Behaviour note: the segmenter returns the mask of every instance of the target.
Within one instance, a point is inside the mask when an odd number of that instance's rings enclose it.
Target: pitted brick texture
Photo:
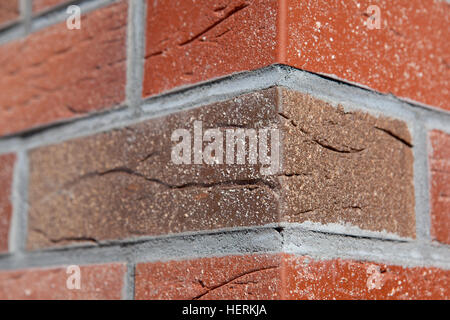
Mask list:
[[[285,254],[284,264],[286,279],[285,285],[286,299],[331,300],[364,299],[402,300],[419,299],[440,299],[445,300],[450,297],[450,271],[435,268],[415,267],[405,268],[405,267],[338,259],[334,260],[315,260],[308,257],[299,257]]]
[[[275,98],[275,92],[270,90],[240,97],[229,101],[178,113],[129,127],[32,151],[30,155],[31,168],[30,185],[29,237],[28,244],[30,248],[62,245],[76,241],[87,241],[115,239],[234,227],[263,225],[278,221],[277,203],[273,189],[276,182],[275,177],[262,178],[258,165],[179,165],[172,162],[171,157],[172,146],[171,135],[175,129],[192,129],[195,120],[203,121],[203,128],[232,128],[243,126],[263,128],[277,121]]]
[[[255,255],[251,256],[236,256],[217,258],[204,258],[195,260],[148,263],[137,264],[135,278],[135,298],[139,300],[160,299],[171,299],[175,300],[186,299],[204,299],[208,300],[221,299],[280,299],[281,287],[280,271],[281,259],[276,255]]]
[[[449,287],[450,272],[442,269],[421,267],[406,267],[348,260],[318,260],[305,256],[298,256],[287,254],[267,255],[231,256],[215,258],[204,258],[192,260],[148,263],[137,264],[135,277],[135,299],[281,299],[299,299],[304,300],[321,299],[325,300],[366,299],[406,300],[411,299],[448,299],[450,295]]]
[[[15,155],[1,155],[0,158],[0,253],[8,251],[8,242],[11,219],[12,214],[11,193],[12,184],[13,176],[13,172],[15,160]]]
[[[19,2],[19,0],[9,0],[7,1],[1,1],[0,4],[0,27],[1,27],[18,19],[20,15]]]
[[[24,39],[8,43],[0,47],[0,64],[3,66],[0,71],[0,135],[10,134],[62,120],[81,116],[90,112],[114,107],[125,99],[125,85],[127,1],[122,1],[83,16],[80,30],[67,30],[65,22],[32,34]]]
[[[0,299],[5,300],[118,300],[122,298],[122,293],[126,268],[124,264],[107,264],[103,265],[89,265],[80,267],[80,289],[69,289],[67,286],[67,280],[74,273],[67,273],[66,267],[55,268],[51,269],[31,269],[15,271],[0,271]]]
[[[387,0],[378,1],[364,0],[359,1],[321,0],[309,0],[305,1],[287,0],[286,21],[285,33],[288,40],[284,63],[305,70],[334,75],[342,79],[368,86],[379,91],[411,99],[448,110],[450,97],[450,73],[449,69],[450,53],[449,31],[448,26],[450,22],[450,6],[446,1],[424,0],[399,0],[394,2]],[[381,28],[370,30],[366,25],[368,18],[367,10],[370,5],[376,5],[380,8]]]
[[[265,225],[278,222],[313,222],[355,226],[369,231],[385,231],[406,237],[414,237],[414,194],[412,178],[412,154],[407,127],[402,121],[384,118],[377,118],[358,112],[345,112],[311,97],[283,89],[271,88],[207,106],[174,114],[129,127],[33,150],[30,154],[30,197],[28,247],[34,249],[49,246],[59,246],[77,242],[93,242],[124,238],[236,227]],[[193,136],[193,125],[196,120],[202,121],[204,131],[208,128],[230,129],[243,128],[279,128],[283,138],[281,142],[283,169],[276,174],[267,176],[261,174],[259,165],[238,165],[174,164],[171,159],[172,146],[171,135],[175,129],[188,129]]]
[[[73,2],[73,0],[32,0],[32,9],[34,13],[38,13],[46,11],[63,4]]]
[[[280,177],[284,202],[282,211],[288,222],[300,222],[311,221],[325,224],[332,223],[353,226],[374,231],[385,231],[405,237],[415,237],[415,227],[413,173],[413,158],[410,133],[407,126],[404,122],[383,117],[376,118],[360,111],[346,111],[341,107],[335,108],[314,98],[291,91],[282,90],[282,102],[279,113],[284,122],[284,175]]]
[[[448,62],[450,58],[450,46],[448,28],[450,21],[450,7],[446,1],[422,0],[378,1],[363,0],[358,2],[318,0],[250,0],[192,1],[170,0],[157,2],[148,0],[145,77],[143,95],[147,96],[237,72],[246,71],[277,63],[289,65],[300,69],[334,76],[344,80],[364,85],[384,93],[389,93],[448,110],[450,75]],[[378,5],[381,15],[381,28],[370,30],[366,25],[369,15],[366,11],[370,5]]]
[[[277,45],[276,40],[277,0],[222,0],[218,1],[200,0],[173,0],[156,2],[149,0],[147,4],[147,31],[145,71],[143,96],[154,95],[175,87],[192,84],[202,81],[240,71],[257,69],[275,62]]]
[[[431,180],[431,233],[434,239],[443,243],[450,244],[450,135],[441,131],[435,130],[429,134],[432,149],[429,156]]]

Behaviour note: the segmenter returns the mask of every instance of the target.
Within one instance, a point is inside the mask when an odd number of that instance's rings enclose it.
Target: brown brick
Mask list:
[[[19,0],[9,0],[7,1],[1,1],[0,4],[0,26],[8,24],[18,19],[20,14],[19,4]]]
[[[305,300],[381,299],[385,300],[416,299],[448,299],[450,295],[449,287],[450,275],[449,271],[431,267],[406,267],[368,262],[336,259],[330,260],[318,260],[305,256],[298,256],[288,254],[232,256],[216,258],[204,258],[192,260],[148,263],[137,264],[135,276],[135,299],[286,299]]]
[[[66,268],[61,267],[50,269],[31,269],[16,271],[4,271],[0,272],[0,299],[5,300],[108,300],[118,300],[122,298],[122,293],[126,268],[125,264],[107,264],[103,265],[98,265],[80,266],[80,289],[68,289],[67,284],[67,279],[74,273],[68,273]]]
[[[194,260],[147,263],[138,264],[135,273],[135,299],[139,300],[158,299],[184,300],[193,299],[279,299],[281,287],[280,270],[281,260],[279,255],[252,255],[250,256],[236,256],[216,258],[205,258]]]
[[[244,125],[251,127],[265,127],[277,120],[275,109],[275,91],[269,91],[247,95],[230,101],[171,115],[126,128],[42,148],[31,152],[29,231],[28,244],[30,248],[59,245],[78,241],[100,240],[164,234],[232,227],[263,225],[278,221],[277,205],[270,181],[274,183],[274,177],[263,180],[257,166],[235,165],[176,165],[171,160],[171,135],[174,130],[180,128],[192,128],[195,120],[202,120],[204,127],[226,127]],[[261,108],[266,103],[268,108]]]
[[[34,13],[39,13],[45,11],[50,10],[56,7],[65,3],[69,3],[74,1],[72,0],[33,0],[32,5],[32,9]]]
[[[0,47],[0,65],[4,66],[0,70],[0,135],[10,134],[62,120],[81,116],[90,112],[112,107],[122,102],[125,97],[125,78],[127,6],[126,0],[114,4],[82,16],[80,30],[68,30],[65,22],[32,34],[26,38],[9,43]]]
[[[284,143],[284,169],[285,175],[280,177],[284,202],[283,212],[286,220],[290,222],[301,222],[310,221],[324,224],[331,223],[354,226],[371,231],[385,231],[406,237],[415,237],[415,227],[413,175],[413,157],[411,147],[411,138],[407,126],[404,122],[383,117],[377,118],[358,111],[344,111],[342,107],[335,108],[309,96],[283,90],[283,101],[280,112],[284,118],[283,128],[286,133]]]
[[[441,131],[435,130],[430,132],[429,136],[432,148],[429,158],[431,175],[431,233],[434,239],[443,243],[450,244],[450,135]]]
[[[346,112],[299,93],[273,88],[237,97],[232,100],[170,115],[133,126],[34,150],[30,154],[31,161],[29,228],[28,246],[32,249],[78,242],[91,242],[114,239],[236,227],[264,225],[284,221],[347,224],[371,231],[385,231],[408,237],[414,237],[414,203],[412,177],[412,154],[407,126],[401,121],[373,117],[359,112]],[[279,174],[263,176],[258,165],[238,165],[174,164],[171,160],[171,134],[176,129],[192,129],[195,120],[203,120],[203,128],[281,128],[283,139],[281,147],[284,166]]]
[[[8,242],[10,226],[11,218],[12,214],[11,195],[11,190],[13,175],[13,171],[15,159],[15,155],[11,154],[9,155],[4,155],[0,156],[0,253],[8,251]]]

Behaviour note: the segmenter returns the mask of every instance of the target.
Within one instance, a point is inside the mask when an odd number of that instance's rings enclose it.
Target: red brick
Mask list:
[[[107,264],[103,265],[98,265],[80,266],[81,276],[81,289],[67,289],[67,278],[72,274],[68,274],[65,267],[60,267],[52,269],[31,269],[16,271],[6,271],[0,272],[0,299],[5,300],[73,300],[77,299],[82,300],[117,300],[122,298],[122,292],[126,270],[126,266],[122,264]]]
[[[135,296],[136,300],[157,299],[171,299],[175,300],[184,299],[275,299],[280,298],[281,281],[280,276],[280,257],[276,255],[253,255],[249,256],[236,256],[216,258],[205,258],[194,260],[147,263],[138,264],[135,273]]]
[[[251,70],[276,63],[280,63],[317,73],[330,74],[342,79],[364,85],[385,93],[389,93],[445,109],[449,109],[450,91],[450,74],[448,66],[450,59],[450,45],[448,30],[450,15],[449,4],[444,1],[428,0],[400,0],[393,4],[390,0],[376,1],[381,10],[382,25],[380,30],[369,30],[365,25],[368,18],[365,12],[373,1],[363,0],[358,2],[318,0],[299,1],[295,0],[222,0],[217,2],[207,1],[154,1],[148,0],[148,10],[145,73],[143,96],[149,96],[178,87],[195,83],[237,72]]]
[[[286,255],[284,260],[285,288],[285,299],[292,299],[336,300],[353,299],[375,299],[392,300],[415,299],[450,299],[450,271],[433,268],[415,267],[407,268],[368,262],[349,261],[340,259],[324,261],[312,259],[308,257],[299,257]]]
[[[13,175],[13,171],[15,159],[15,155],[9,154],[11,155],[4,155],[0,156],[0,252],[4,252],[8,251],[8,241],[12,211],[12,207],[10,199],[11,197],[11,190]]]
[[[341,299],[381,299],[385,300],[410,299],[450,299],[450,271],[429,267],[405,267],[368,262],[335,259],[331,260],[315,260],[309,257],[285,254],[232,256],[214,258],[203,258],[191,260],[148,263],[137,264],[135,278],[135,297],[140,300],[149,299],[313,299],[325,300]]]
[[[393,2],[389,0],[372,1],[368,0],[354,1],[326,0],[284,1],[289,8],[285,18],[288,43],[283,63],[305,70],[334,75],[342,79],[362,84],[385,93],[390,93],[449,110],[450,90],[450,74],[448,62],[450,58],[450,43],[449,39],[450,7],[446,1],[426,0],[400,0]],[[381,13],[381,29],[369,30],[364,24],[368,18],[365,14],[369,6],[375,4],[380,7]]]
[[[32,34],[25,39],[12,42],[0,47],[0,64],[4,66],[0,71],[0,135],[10,134],[62,120],[81,116],[90,112],[109,108],[122,102],[125,97],[125,79],[127,2],[122,1],[108,7],[97,10],[82,17],[80,30],[67,30],[65,22]]]
[[[19,2],[19,0],[9,0],[7,1],[1,1],[0,4],[0,26],[8,24],[18,19],[20,15]]]
[[[45,11],[52,9],[57,6],[62,5],[62,4],[71,2],[71,0],[32,0],[32,9],[34,13],[37,13]]]
[[[236,72],[260,68],[276,61],[276,38],[277,0],[221,0],[217,1],[201,0],[182,0],[158,1],[148,0],[146,53],[143,95],[147,96],[157,94],[175,87],[191,84]]]
[[[450,134],[435,130],[430,132],[429,136],[432,149],[429,156],[431,180],[431,233],[434,239],[443,243],[450,244]]]

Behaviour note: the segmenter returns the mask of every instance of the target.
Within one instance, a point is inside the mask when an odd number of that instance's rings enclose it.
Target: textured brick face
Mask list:
[[[143,95],[147,96],[156,94],[179,86],[191,84],[236,72],[255,69],[274,63],[276,56],[276,38],[277,0],[221,0],[217,1],[201,0],[182,0],[156,1],[148,0],[146,55]]]
[[[135,278],[135,298],[139,300],[160,299],[260,299],[279,299],[281,286],[280,271],[280,257],[275,255],[256,255],[252,256],[237,256],[218,258],[208,258],[186,261],[177,261],[137,264]]]
[[[83,16],[80,30],[67,30],[65,22],[32,34],[25,39],[6,44],[0,47],[0,64],[4,66],[0,70],[0,135],[9,134],[61,120],[80,116],[89,112],[108,108],[123,102],[125,95],[125,75],[127,2],[120,2]]]
[[[29,247],[34,248],[50,245],[62,245],[75,241],[102,240],[232,227],[262,225],[278,221],[277,204],[273,190],[274,176],[263,179],[257,165],[176,165],[171,160],[172,132],[176,129],[188,129],[192,133],[194,120],[203,121],[203,128],[233,128],[241,126],[256,128],[265,127],[278,120],[275,110],[275,92],[271,90],[234,99],[230,101],[171,115],[134,126],[35,150],[30,154],[31,168],[30,178]]]
[[[57,6],[66,3],[68,3],[72,0],[33,0],[32,3],[33,12],[36,13],[37,13],[51,9]]]
[[[285,255],[284,265],[286,278],[285,287],[286,299],[309,299],[332,300],[337,299],[341,300],[348,299],[385,299],[389,300],[420,299],[448,299],[450,295],[450,271],[433,268],[426,268],[418,267],[406,268],[398,266],[391,266],[373,263],[342,260],[316,261],[310,258]]]
[[[382,117],[377,118],[358,111],[345,111],[305,95],[290,91],[283,90],[282,96],[283,102],[279,113],[283,119],[284,143],[284,175],[280,177],[282,187],[284,219],[290,222],[300,222],[311,221],[325,224],[330,223],[353,226],[372,231],[385,231],[406,237],[415,237],[413,170],[413,159],[410,135],[407,126],[404,122]]]
[[[450,21],[450,9],[447,1],[421,0],[377,1],[364,0],[360,1],[316,0],[299,1],[295,0],[253,0],[189,1],[173,0],[156,2],[149,0],[148,5],[144,96],[152,95],[178,87],[241,71],[246,71],[277,63],[285,64],[304,70],[333,75],[342,79],[364,85],[385,93],[390,93],[448,110],[450,79],[448,64],[450,58],[450,43],[448,39],[448,25]],[[367,8],[375,3],[381,10],[381,28],[369,30],[366,24],[369,17]]]
[[[271,255],[233,256],[215,258],[204,258],[193,260],[149,263],[137,264],[135,276],[135,299],[299,299],[303,300],[320,299],[324,300],[343,299],[448,299],[450,295],[449,287],[450,272],[435,268],[414,267],[408,268],[397,266],[347,260],[315,260],[309,257],[281,254]]]
[[[13,171],[15,159],[15,155],[2,155],[0,158],[0,253],[8,251],[8,241],[10,226],[12,212],[11,197],[11,190],[13,175]]]
[[[301,1],[289,0],[285,2],[289,9],[286,14],[286,30],[288,41],[285,63],[305,70],[335,75],[340,78],[366,85],[377,90],[416,100],[428,104],[448,109],[450,97],[450,75],[448,64],[450,57],[450,47],[448,26],[450,22],[450,8],[446,1],[422,0],[376,1],[364,0],[360,1],[316,0]],[[381,20],[381,29],[368,29],[365,24],[368,19],[367,8],[371,5],[376,5],[380,8]]]
[[[414,203],[412,181],[412,154],[406,125],[400,121],[374,117],[356,112],[346,112],[301,94],[274,88],[241,96],[229,101],[171,115],[133,126],[31,151],[29,231],[28,245],[31,249],[49,246],[57,246],[80,241],[84,242],[234,227],[264,225],[281,221],[350,224],[366,230],[391,232],[401,236],[414,237]],[[279,128],[284,138],[281,148],[284,167],[278,174],[267,176],[261,174],[259,165],[238,165],[174,164],[171,159],[172,133],[175,129],[188,129],[192,135],[194,120],[202,121],[204,130],[208,128]]]
[[[13,21],[19,18],[20,11],[19,8],[19,0],[10,0],[6,1],[1,1],[0,4],[0,27],[3,25]]]
[[[106,265],[100,265],[80,266],[80,272],[81,276],[80,281],[81,286],[80,289],[67,289],[67,279],[74,273],[67,273],[66,268],[44,269],[32,269],[17,271],[4,271],[0,272],[0,299],[5,300],[108,300],[117,300],[122,298],[123,283],[126,270],[125,264],[108,264]]]
[[[429,160],[430,164],[431,178],[431,232],[433,237],[438,241],[445,243],[450,244],[450,135],[440,131],[435,130],[435,131],[430,132],[430,138],[432,149]]]

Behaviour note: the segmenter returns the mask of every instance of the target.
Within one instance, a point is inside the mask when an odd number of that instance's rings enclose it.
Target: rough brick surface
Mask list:
[[[433,237],[438,241],[445,243],[450,244],[450,135],[440,131],[435,130],[435,131],[430,132],[430,137],[432,149],[430,153],[431,188],[431,232]]]
[[[252,256],[236,256],[216,258],[206,258],[194,260],[150,263],[137,264],[135,275],[135,298],[139,300],[158,299],[265,299],[279,299],[281,287],[280,270],[281,260],[279,256],[273,255],[256,255]]]
[[[406,268],[399,266],[392,266],[374,263],[342,260],[316,261],[307,257],[299,257],[286,255],[284,260],[285,288],[285,299],[324,299],[328,300],[337,299],[387,299],[391,300],[418,299],[450,299],[450,271],[433,268],[416,267]]]
[[[406,237],[415,237],[415,229],[413,171],[413,157],[411,147],[411,138],[406,124],[401,121],[381,117],[377,118],[358,111],[345,111],[340,107],[336,108],[309,96],[290,91],[283,90],[282,96],[283,102],[279,110],[284,122],[284,151],[284,175],[280,177],[283,192],[285,220],[292,222],[314,221],[325,224],[334,223],[353,226],[374,231],[386,231]]]
[[[1,155],[0,158],[0,253],[8,251],[8,241],[10,226],[12,212],[11,197],[11,190],[13,175],[13,171],[15,159],[15,155]]]
[[[124,264],[106,264],[104,265],[92,265],[80,267],[81,275],[80,289],[67,289],[67,282],[68,278],[72,273],[66,273],[66,267],[62,268],[46,269],[31,269],[16,271],[0,271],[0,299],[5,300],[73,300],[77,299],[84,300],[117,300],[122,298],[122,292],[126,268]]]
[[[82,17],[81,30],[67,30],[65,22],[32,34],[25,39],[15,41],[0,47],[0,64],[3,66],[0,71],[0,135],[9,134],[47,124],[56,121],[80,116],[89,112],[109,108],[122,102],[125,97],[125,79],[127,2],[120,2],[92,12]]]
[[[1,1],[0,4],[0,27],[18,19],[20,14],[19,5],[19,0],[10,0],[6,1]]]
[[[284,63],[310,71],[335,75],[342,79],[362,84],[383,92],[390,93],[447,109],[450,98],[450,75],[448,62],[450,58],[449,26],[450,20],[450,8],[446,1],[425,0],[401,0],[393,2],[388,0],[376,1],[364,0],[360,1],[316,0],[301,1],[286,0],[286,29],[281,31],[287,33],[288,43]],[[381,29],[368,29],[365,24],[368,19],[367,8],[371,5],[376,5],[380,8],[381,18]]]
[[[144,96],[153,95],[179,86],[191,84],[236,72],[256,69],[273,63],[276,59],[276,38],[277,0],[225,0],[215,1],[203,0],[199,1],[187,0],[153,1],[148,0],[146,55],[144,85],[143,92]]]
[[[407,237],[414,237],[414,193],[412,181],[412,154],[407,127],[403,122],[385,118],[377,118],[358,112],[346,112],[299,93],[273,88],[237,97],[232,100],[174,114],[129,127],[33,150],[30,154],[30,200],[28,245],[32,249],[48,246],[58,246],[76,242],[95,242],[103,240],[234,227],[264,225],[281,221],[331,223],[354,226],[370,231],[385,231]],[[188,129],[192,135],[195,120],[203,121],[203,132],[208,128],[232,129],[241,128],[279,128],[284,138],[281,142],[283,169],[273,175],[263,176],[258,165],[244,164],[240,165],[174,164],[171,159],[172,145],[171,136],[174,129]]]
[[[62,245],[76,241],[86,241],[112,239],[232,227],[261,225],[276,222],[278,218],[277,204],[272,187],[274,177],[263,180],[257,165],[212,165],[176,164],[171,161],[171,134],[176,129],[192,129],[195,120],[203,121],[204,130],[209,127],[233,128],[242,125],[256,128],[266,127],[278,119],[275,110],[275,94],[271,91],[252,94],[221,103],[174,114],[130,127],[34,150],[30,155],[30,175],[29,248],[35,248],[53,245]]]
[[[365,0],[357,2],[318,0],[299,1],[295,0],[256,0],[186,1],[174,0],[157,2],[148,0],[148,8],[144,96],[152,95],[178,87],[241,71],[251,70],[276,63],[281,63],[305,70],[332,75],[345,80],[361,84],[385,93],[390,93],[427,104],[447,109],[450,98],[450,75],[448,64],[450,57],[450,46],[448,28],[450,21],[450,7],[445,1],[425,0],[400,0],[393,4],[390,0],[376,1]],[[368,29],[366,23],[369,18],[367,8],[374,4],[378,5],[381,13],[381,29]]]
[[[449,287],[450,272],[435,268],[415,267],[405,268],[405,267],[347,260],[315,260],[309,257],[282,254],[278,255],[266,255],[232,256],[216,258],[204,258],[193,260],[147,263],[137,264],[135,276],[135,299],[303,299],[323,299],[327,300],[340,299],[448,299],[450,295]]]
[[[32,3],[32,9],[34,13],[38,13],[49,10],[57,6],[67,3],[73,2],[73,0],[33,0]]]

